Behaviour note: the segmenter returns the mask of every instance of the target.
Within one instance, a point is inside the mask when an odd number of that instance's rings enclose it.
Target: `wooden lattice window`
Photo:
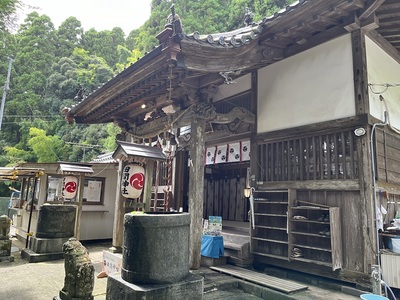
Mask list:
[[[357,158],[356,143],[353,136],[352,131],[341,132],[279,141],[273,141],[258,143],[257,163],[258,167],[257,174],[258,181],[268,182],[275,181],[322,180],[351,179],[358,178]]]

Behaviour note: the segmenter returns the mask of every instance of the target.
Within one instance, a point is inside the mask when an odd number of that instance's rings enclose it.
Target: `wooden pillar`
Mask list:
[[[189,265],[191,269],[195,270],[200,268],[201,254],[201,247],[203,211],[204,191],[204,164],[205,144],[204,140],[205,130],[205,123],[203,119],[198,119],[192,122],[191,127],[190,159],[189,174],[189,200],[190,228],[189,261]]]
[[[124,208],[124,204],[121,193],[121,178],[123,171],[124,165],[124,161],[120,158],[118,167],[117,178],[116,192],[115,201],[115,207],[114,216],[113,231],[112,248],[111,246],[110,251],[118,253],[122,252],[123,236],[123,219],[125,211]]]
[[[258,165],[257,163],[258,151],[257,143],[255,138],[257,134],[257,111],[258,89],[258,73],[253,71],[251,78],[251,106],[250,110],[255,116],[255,125],[251,126],[250,144],[251,142],[250,149],[251,154],[250,163],[250,176],[249,180],[250,186],[256,188],[256,176]]]
[[[80,238],[80,227],[82,211],[83,202],[84,182],[85,177],[84,173],[80,173],[79,184],[79,188],[77,196],[78,201],[77,206],[76,218],[75,225],[75,237],[78,241]]]
[[[145,172],[145,180],[143,193],[144,211],[148,213],[151,209],[151,203],[152,185],[154,169],[154,160],[148,160],[146,161]]]
[[[362,114],[369,113],[369,104],[368,85],[366,54],[365,35],[363,30],[359,29],[351,32],[352,44],[353,64],[354,82],[355,96],[355,100],[356,114],[358,115]]]
[[[375,249],[377,249],[376,241],[375,210],[373,197],[372,174],[370,140],[370,136],[371,130],[368,128],[365,135],[357,139],[357,152],[359,164],[359,172],[360,194],[361,201],[360,208],[363,213],[361,214],[363,245],[364,252],[362,256],[364,259],[364,272],[371,273],[371,265],[375,264]],[[358,29],[351,32],[353,60],[354,79],[355,99],[356,115],[369,113],[368,78],[366,60],[366,56],[365,35],[362,29]]]

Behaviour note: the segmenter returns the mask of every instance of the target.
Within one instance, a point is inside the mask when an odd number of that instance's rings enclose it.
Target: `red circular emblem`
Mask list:
[[[130,178],[129,182],[132,187],[138,190],[141,190],[143,188],[144,182],[144,174],[142,173],[134,173]]]
[[[65,190],[69,193],[73,193],[75,192],[77,187],[77,183],[75,182],[67,182],[65,185]]]

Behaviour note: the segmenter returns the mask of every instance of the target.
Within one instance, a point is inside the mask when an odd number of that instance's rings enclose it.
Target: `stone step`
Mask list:
[[[249,243],[250,241],[250,236],[245,234],[234,233],[226,232],[222,231],[221,234],[223,236],[224,242],[234,243],[241,244]]]

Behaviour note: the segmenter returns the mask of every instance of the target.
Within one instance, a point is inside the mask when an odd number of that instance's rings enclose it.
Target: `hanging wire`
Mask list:
[[[368,85],[370,89],[373,94],[381,94],[385,92],[391,87],[400,87],[400,84],[391,84],[387,83],[383,84],[378,84],[370,83]],[[383,87],[383,90],[379,91],[374,90],[373,86],[374,87]]]

